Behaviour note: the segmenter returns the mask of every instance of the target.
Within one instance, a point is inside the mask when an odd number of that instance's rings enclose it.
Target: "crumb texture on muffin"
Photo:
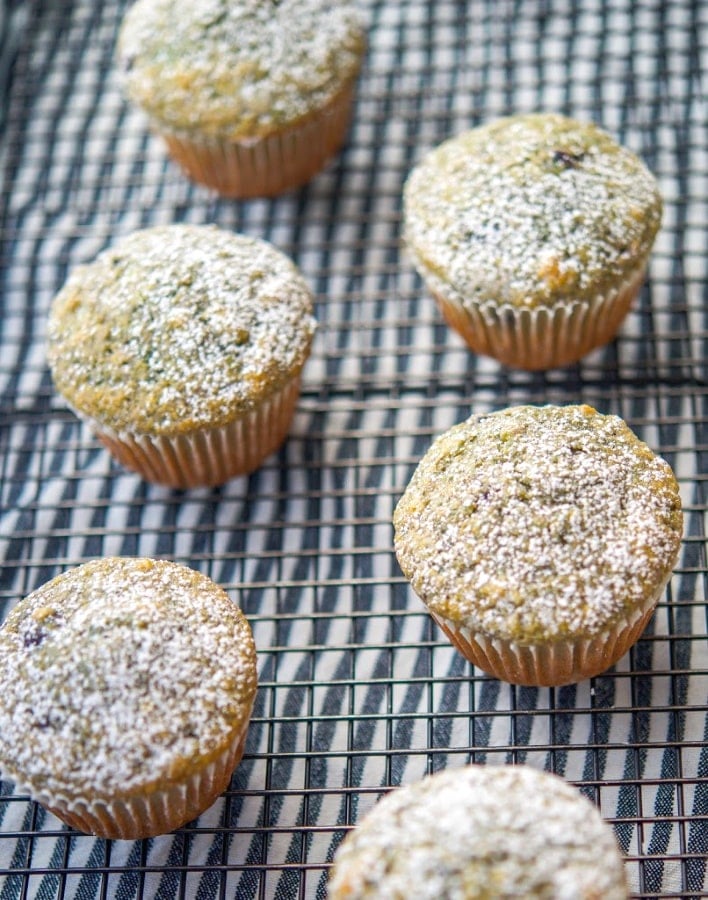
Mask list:
[[[623,862],[611,829],[590,801],[560,778],[525,766],[471,766],[449,769],[414,784],[399,788],[386,795],[345,839],[336,854],[329,884],[330,900],[385,898],[427,900],[486,900],[524,897],[556,900],[625,900],[627,893]]]
[[[225,424],[272,395],[300,372],[309,353],[316,325],[312,313],[312,294],[293,262],[269,243],[210,226],[168,225],[134,232],[100,254],[92,263],[76,267],[52,303],[48,326],[48,357],[55,386],[75,410],[117,431],[126,430],[155,435],[182,433]]]
[[[676,562],[682,535],[682,511],[677,482],[669,464],[638,439],[620,417],[600,414],[588,406],[522,406],[474,416],[440,436],[421,460],[394,513],[396,555],[404,573],[430,610],[450,621],[486,635],[524,644],[598,635],[661,589]]]
[[[464,302],[505,305],[517,309],[530,309],[596,298],[643,269],[661,221],[662,203],[655,178],[638,157],[597,126],[548,112],[504,118],[451,138],[427,154],[409,176],[404,191],[404,227],[406,243],[423,277],[435,278],[438,292],[450,291]]]
[[[55,578],[15,605],[0,632],[0,678],[4,687],[0,704],[0,756],[5,770],[41,800],[42,796],[116,800],[178,782],[216,757],[246,730],[256,690],[255,650],[251,630],[240,608],[209,578],[186,567],[166,561],[110,558],[86,563]]]
[[[163,128],[181,132],[196,132],[205,137],[235,140],[256,139],[301,120],[323,107],[358,75],[365,44],[364,28],[355,4],[338,0],[229,0],[139,0],[128,10],[121,30],[118,49],[128,97],[146,110]]]

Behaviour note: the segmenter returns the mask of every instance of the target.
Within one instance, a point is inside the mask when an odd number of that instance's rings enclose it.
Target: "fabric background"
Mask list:
[[[442,0],[362,0],[371,40],[347,147],[309,186],[272,201],[227,202],[186,181],[122,95],[112,55],[124,0],[5,0],[0,21],[0,82],[2,87],[0,319],[0,614],[58,572],[98,555],[145,555],[175,559],[211,575],[242,605],[252,624],[259,652],[260,689],[246,752],[226,794],[195,823],[173,835],[142,842],[105,842],[71,832],[4,781],[0,782],[0,899],[95,898],[324,898],[328,863],[342,837],[386,789],[449,765],[526,763],[561,774],[594,800],[617,830],[635,897],[699,897],[707,894],[708,804],[706,597],[706,196],[708,153],[704,95],[708,5],[688,0],[552,0],[455,2]],[[642,641],[606,675],[563,689],[514,688],[476,672],[453,651],[407,586],[392,554],[391,510],[433,436],[471,413],[523,402],[585,403],[619,415],[672,464],[680,480],[687,527],[679,566]],[[209,222],[269,240],[296,260],[316,293],[319,329],[290,438],[255,474],[217,489],[178,493],[147,484],[119,468],[53,392],[43,349],[47,307],[70,270],[133,228],[174,221]],[[538,109],[556,110],[597,121],[643,157],[659,178],[667,207],[646,283],[616,342],[566,369],[528,375],[475,356],[447,329],[400,246],[401,184],[424,151],[453,133],[500,115]]]

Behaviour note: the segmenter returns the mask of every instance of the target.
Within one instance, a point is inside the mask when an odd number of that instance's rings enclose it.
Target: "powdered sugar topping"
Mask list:
[[[437,278],[465,302],[507,304],[517,308],[533,308],[601,296],[643,270],[661,220],[662,202],[655,179],[639,158],[594,125],[547,113],[503,119],[456,136],[431,151],[410,175],[404,193],[406,243],[422,276]]]
[[[524,406],[470,418],[438,438],[421,461],[394,514],[396,552],[402,569],[425,604],[446,619],[484,634],[525,643],[600,634],[621,617],[646,602],[662,588],[676,560],[683,531],[678,485],[668,464],[642,443],[618,417],[601,415],[587,406],[537,407]]]
[[[172,434],[229,422],[298,375],[309,353],[316,325],[312,313],[312,294],[294,264],[271,244],[209,226],[170,225],[132,233],[88,265],[78,267],[53,302],[48,325],[48,356],[56,386],[76,410],[114,429],[151,434]]]
[[[256,690],[255,650],[249,624],[235,603],[207,577],[185,567],[164,561],[113,558],[84,564],[47,583],[13,608],[0,633],[0,677],[4,686],[0,703],[0,759],[5,770],[37,794],[112,799],[149,789],[150,784],[179,778],[226,748],[246,730]]]
[[[342,0],[205,0],[138,0],[126,15],[119,39],[119,57],[125,73],[126,94],[160,122],[161,128],[176,131],[198,131],[199,135],[242,140],[259,137],[322,108],[357,75],[364,50],[364,31],[356,5]]]
[[[329,887],[330,900],[415,896],[419,900],[479,900],[520,897],[574,900],[579,897],[601,897],[605,900],[626,900],[627,891],[622,862],[612,831],[591,803],[560,778],[523,766],[472,766],[444,771],[414,784],[393,790],[380,801],[338,849]]]

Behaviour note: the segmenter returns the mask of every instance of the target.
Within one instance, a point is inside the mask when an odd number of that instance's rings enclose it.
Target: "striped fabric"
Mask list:
[[[0,144],[0,334],[0,614],[56,573],[98,555],[143,555],[174,559],[208,573],[242,605],[252,624],[259,652],[260,688],[245,756],[224,796],[197,821],[173,835],[142,842],[107,842],[71,832],[6,781],[0,781],[0,900],[325,898],[328,865],[343,836],[386,789],[447,766],[524,762],[562,774],[596,802],[617,831],[635,897],[699,897],[707,894],[708,800],[705,491],[708,444],[706,197],[708,146],[699,54],[708,45],[707,5],[683,0],[528,0],[361,0],[371,35],[348,144],[342,154],[305,188],[271,201],[227,202],[188,182],[170,162],[140,113],[124,104],[112,52],[126,0],[5,0],[0,21],[0,78],[4,98]],[[680,563],[645,636],[614,670],[591,681],[559,689],[512,688],[474,670],[448,645],[403,579],[392,552],[391,512],[417,461],[436,434],[469,414],[524,402],[585,402],[622,416],[677,471],[687,516]],[[257,473],[215,489],[179,493],[146,484],[118,467],[52,391],[43,350],[47,307],[69,270],[134,228],[175,221],[209,222],[269,240],[297,261],[316,293],[320,326],[289,441]],[[646,284],[617,341],[568,369],[530,375],[475,356],[446,328],[400,245],[402,183],[421,154],[450,134],[499,115],[549,108],[598,121],[644,158],[660,180],[667,208]]]

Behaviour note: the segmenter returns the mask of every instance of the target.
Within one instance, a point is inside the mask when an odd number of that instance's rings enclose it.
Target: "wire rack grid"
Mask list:
[[[1,151],[0,549],[0,612],[60,571],[99,555],[141,555],[175,559],[211,575],[244,608],[259,646],[259,692],[244,758],[224,795],[195,822],[171,835],[140,842],[109,842],[74,833],[5,781],[0,782],[0,900],[63,898],[325,898],[328,866],[342,837],[386,790],[447,766],[523,762],[561,774],[597,803],[624,849],[634,898],[707,896],[708,796],[706,593],[706,199],[708,148],[703,94],[708,6],[688,0],[553,0],[456,2],[452,0],[362,0],[370,41],[346,148],[310,185],[272,201],[227,202],[186,181],[122,95],[113,54],[125,0],[5,0],[0,21]],[[610,672],[584,683],[559,689],[513,688],[473,670],[445,641],[405,582],[392,554],[391,512],[414,467],[436,434],[475,411],[544,402],[583,402],[620,415],[675,468],[680,483],[687,525],[679,564],[644,638]],[[269,240],[295,259],[316,292],[319,329],[293,429],[284,447],[252,475],[216,489],[179,493],[149,485],[117,466],[55,396],[47,371],[44,344],[47,305],[71,269],[134,228],[172,221],[208,222]],[[451,134],[499,115],[548,108],[596,120],[644,157],[660,181],[666,207],[647,282],[618,339],[572,367],[530,375],[475,356],[447,329],[400,246],[401,190],[406,174],[425,151]]]

